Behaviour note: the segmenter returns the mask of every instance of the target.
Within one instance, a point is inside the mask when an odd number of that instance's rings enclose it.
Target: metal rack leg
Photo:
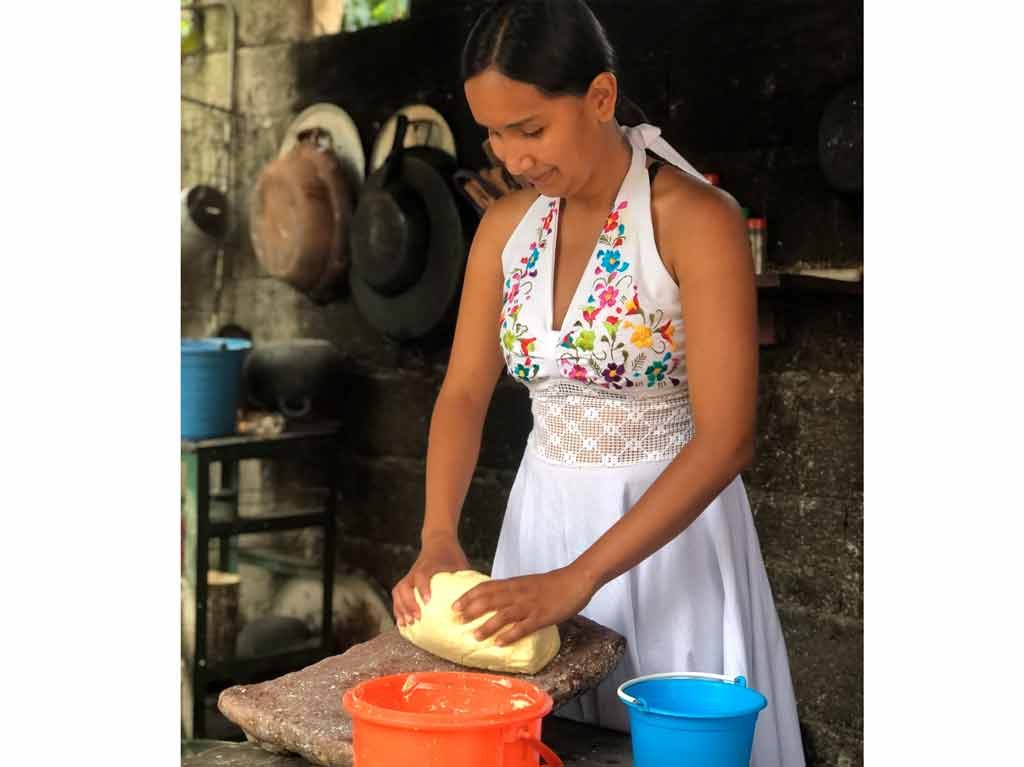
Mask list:
[[[231,506],[230,517],[232,521],[238,519],[240,499],[239,480],[239,462],[235,460],[225,460],[220,462],[221,481],[220,479],[221,503],[226,497]],[[220,570],[234,573],[238,573],[238,545],[237,538],[233,536],[224,536],[219,539],[219,558],[218,565]]]
[[[322,561],[323,567],[323,590],[321,646],[326,653],[334,652],[333,599],[334,571],[334,557],[336,545],[336,524],[337,474],[334,464],[338,451],[334,451],[327,462],[328,478],[328,496],[326,502]]]
[[[209,549],[209,462],[201,456],[197,462],[196,492],[197,514],[196,576],[194,585],[195,601],[195,649],[192,667],[193,712],[193,737],[199,739],[205,737],[205,715],[207,646],[207,584]]]

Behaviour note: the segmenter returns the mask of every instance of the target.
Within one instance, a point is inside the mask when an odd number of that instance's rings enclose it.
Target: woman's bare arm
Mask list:
[[[470,251],[449,365],[431,419],[427,456],[426,503],[423,534],[455,534],[461,507],[478,458],[483,423],[504,363],[498,339],[498,328],[504,280],[500,256],[509,236],[535,195],[527,193],[503,198],[488,208],[479,226]]]
[[[418,588],[425,601],[429,598],[429,579],[432,574],[456,561],[465,562],[458,545],[457,531],[462,506],[478,459],[483,426],[490,400],[504,364],[498,340],[498,328],[504,280],[500,255],[508,238],[536,194],[525,191],[504,197],[489,207],[479,225],[470,250],[448,368],[431,416],[426,463],[425,511],[421,535],[421,556],[410,572],[393,589],[395,615],[400,624],[406,619],[417,620],[419,612],[412,588]]]
[[[674,169],[667,169],[656,178],[654,209],[659,246],[665,261],[679,283],[683,313],[690,399],[696,433],[633,508],[574,563],[576,567],[597,588],[638,564],[682,532],[753,458],[756,414],[758,354],[755,280],[743,220],[735,201],[722,192],[689,179]]]

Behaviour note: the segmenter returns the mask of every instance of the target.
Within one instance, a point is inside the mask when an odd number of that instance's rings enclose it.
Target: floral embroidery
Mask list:
[[[604,380],[618,388],[622,388],[617,384],[624,380],[625,372],[625,368],[622,364],[610,363],[603,372]],[[633,384],[627,380],[625,382],[628,386]]]
[[[624,260],[620,249],[628,237],[623,213],[628,207],[628,201],[622,201],[610,214],[598,239],[597,266],[586,305],[582,307],[581,316],[561,338],[559,347],[564,350],[559,358],[562,374],[569,378],[604,388],[617,390],[637,386],[654,387],[679,385],[682,379],[674,374],[682,361],[671,353],[675,350],[673,322],[660,311],[644,313],[633,277],[629,272],[630,263]],[[647,353],[656,355],[652,362]]]
[[[587,351],[593,351],[594,347],[594,342],[596,334],[594,330],[582,330],[579,334],[574,346],[579,349]]]
[[[560,374],[568,379],[607,389],[675,387],[682,383],[683,356],[677,350],[674,321],[660,309],[647,313],[641,303],[637,283],[622,248],[629,237],[627,215],[629,201],[621,201],[609,215],[598,238],[589,288],[584,304],[571,307],[569,317],[576,316],[572,325],[555,340]],[[508,372],[523,383],[532,383],[541,373],[541,364],[537,360],[539,331],[521,320],[525,302],[530,300],[539,268],[551,268],[552,260],[544,258],[560,203],[550,199],[533,241],[505,280],[499,334]]]
[[[611,250],[607,251],[598,251],[598,257],[604,270],[610,273],[615,272],[623,272],[628,268],[629,264],[621,261],[621,253],[617,250]],[[619,237],[617,241],[621,243],[623,238]]]
[[[609,286],[599,293],[598,299],[602,308],[615,306],[619,293],[617,289]]]
[[[630,343],[639,348],[649,348],[652,343],[652,336],[651,329],[645,325],[639,325],[630,338]],[[625,323],[623,327],[628,326],[633,327],[631,323]]]
[[[587,370],[584,366],[576,364],[571,367],[573,368],[569,371],[568,376],[570,379],[577,380],[584,383],[588,382],[588,374]]]
[[[671,357],[671,353],[666,353],[663,359],[653,363],[646,369],[645,374],[647,377],[649,386],[653,386],[658,382],[663,380],[668,370],[667,365]]]
[[[551,201],[538,229],[536,240],[529,245],[529,255],[520,259],[520,265],[514,267],[504,283],[504,293],[500,318],[500,337],[507,368],[512,375],[524,382],[531,382],[538,374],[540,366],[532,357],[536,347],[536,336],[529,336],[530,331],[526,324],[519,321],[524,301],[531,299],[538,261],[547,244],[554,217],[557,213],[557,201]]]
[[[523,364],[516,364],[514,373],[516,377],[525,382],[529,381],[536,376],[540,366],[534,363],[531,368]]]

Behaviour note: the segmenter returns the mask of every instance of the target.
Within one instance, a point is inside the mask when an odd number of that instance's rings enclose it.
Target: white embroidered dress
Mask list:
[[[631,508],[693,435],[679,289],[661,261],[654,240],[645,156],[648,149],[687,172],[702,178],[649,124],[624,129],[633,149],[632,163],[560,329],[553,328],[553,263],[558,227],[558,200],[539,196],[503,248],[504,298],[499,334],[509,372],[527,386],[531,396],[534,425],[508,501],[492,572],[496,579],[549,571],[570,564]],[[615,694],[619,684],[635,676],[672,671],[698,671],[743,676],[769,700],[755,727],[752,767],[803,767],[804,759],[787,655],[744,486],[737,476],[687,530],[642,563],[601,588],[581,614],[624,635],[627,653],[617,669],[596,689],[558,710],[559,715],[627,731],[628,713]]]

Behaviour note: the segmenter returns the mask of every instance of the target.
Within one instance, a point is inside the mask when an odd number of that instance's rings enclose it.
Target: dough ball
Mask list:
[[[502,673],[534,674],[541,670],[553,659],[560,649],[560,638],[556,626],[549,626],[509,645],[499,647],[495,643],[495,635],[479,642],[472,633],[493,616],[493,611],[465,624],[457,622],[457,614],[452,608],[453,603],[473,587],[491,579],[486,575],[475,571],[468,570],[452,573],[436,573],[431,580],[431,599],[425,606],[417,589],[414,594],[421,611],[421,619],[414,624],[398,628],[401,635],[417,646],[444,659],[466,666]]]

